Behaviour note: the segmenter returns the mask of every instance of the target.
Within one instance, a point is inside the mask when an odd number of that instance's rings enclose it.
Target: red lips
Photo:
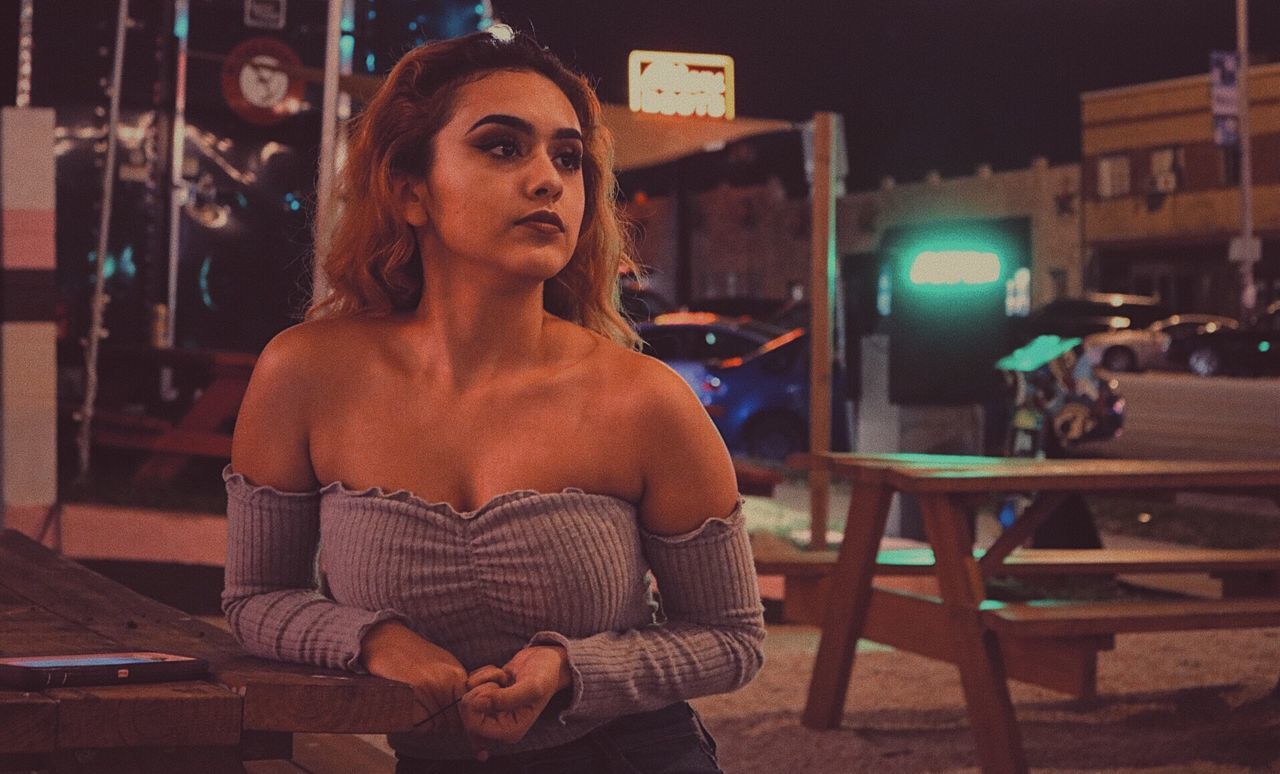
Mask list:
[[[538,210],[523,217],[516,221],[516,225],[535,224],[545,224],[546,226],[553,227],[562,233],[566,230],[564,224],[561,218],[553,212],[546,210]]]

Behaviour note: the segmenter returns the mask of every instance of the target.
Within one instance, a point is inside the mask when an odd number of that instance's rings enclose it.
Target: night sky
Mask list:
[[[905,181],[920,179],[931,168],[950,176],[969,174],[983,161],[1000,169],[1026,166],[1034,155],[1045,155],[1054,163],[1079,160],[1079,92],[1207,72],[1209,50],[1235,48],[1234,0],[860,0],[849,3],[754,0],[607,2],[600,0],[493,0],[496,16],[518,28],[534,31],[538,39],[597,81],[599,94],[605,101],[625,103],[627,53],[636,48],[729,54],[736,60],[738,115],[802,120],[817,110],[832,110],[845,115],[850,157],[850,188],[873,187],[884,174]],[[1255,62],[1280,60],[1280,2],[1252,0],[1250,37]]]

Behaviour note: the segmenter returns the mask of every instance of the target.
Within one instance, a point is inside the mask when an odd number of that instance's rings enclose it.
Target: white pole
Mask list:
[[[328,291],[321,269],[328,252],[334,217],[334,189],[340,62],[340,45],[344,4],[343,0],[329,0],[322,108],[320,157],[317,184],[316,224],[313,235],[315,263],[313,267],[313,300],[319,300]]]
[[[109,299],[104,290],[110,219],[112,214],[123,63],[126,32],[128,25],[128,0],[119,0],[107,136],[107,151],[102,184],[103,191],[95,266],[95,285],[91,303],[91,320],[86,345],[86,386],[84,402],[79,415],[80,423],[78,439],[79,465],[79,479],[87,477],[90,461],[91,428],[97,389],[97,365],[99,341],[107,336],[107,331],[103,329],[103,318]]]
[[[1238,117],[1239,127],[1241,214],[1241,249],[1245,251],[1245,259],[1238,264],[1241,275],[1241,317],[1247,320],[1252,318],[1257,293],[1254,281],[1254,269],[1259,256],[1252,252],[1254,229],[1251,150],[1249,77],[1248,0],[1236,0],[1237,50],[1240,65],[1237,80],[1239,99]]]

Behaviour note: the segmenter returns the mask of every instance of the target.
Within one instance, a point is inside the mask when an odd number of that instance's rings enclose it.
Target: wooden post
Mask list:
[[[837,115],[820,111],[813,118],[813,169],[811,183],[811,268],[810,291],[811,312],[810,331],[810,381],[809,432],[810,450],[814,455],[831,449],[832,318],[838,273],[835,251],[835,176]],[[810,502],[810,548],[825,549],[828,518],[830,472],[816,467],[809,472]]]
[[[56,546],[57,454],[56,348],[55,199],[54,111],[49,108],[5,108],[0,109],[0,204],[0,430],[0,527],[14,528]]]

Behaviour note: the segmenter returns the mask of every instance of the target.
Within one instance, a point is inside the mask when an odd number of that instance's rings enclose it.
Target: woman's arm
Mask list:
[[[237,418],[232,447],[232,470],[225,473],[228,497],[228,552],[222,604],[233,634],[249,652],[265,657],[364,672],[359,659],[361,639],[376,623],[397,616],[391,611],[366,611],[339,605],[319,594],[313,567],[319,539],[320,500],[309,452],[310,407],[317,404],[322,382],[319,340],[309,324],[288,329],[274,338],[259,356]]]
[[[645,479],[639,514],[643,548],[657,581],[667,619],[664,625],[571,639],[555,632],[539,632],[530,642],[534,645],[559,645],[565,649],[572,677],[572,700],[560,717],[607,717],[658,708],[679,700],[735,690],[750,681],[763,663],[763,612],[730,456],[701,403],[679,376],[664,365],[646,358],[633,375],[632,421],[628,421],[624,450],[638,460]]]

